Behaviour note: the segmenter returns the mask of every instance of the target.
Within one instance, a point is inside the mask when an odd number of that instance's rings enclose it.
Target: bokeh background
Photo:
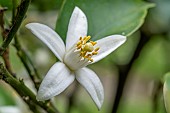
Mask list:
[[[72,97],[73,101],[70,113],[108,113],[112,112],[112,108],[115,98],[119,75],[119,70],[118,66],[123,66],[127,65],[131,61],[138,46],[140,42],[142,37],[146,38],[147,42],[141,49],[139,56],[134,60],[126,81],[121,100],[118,109],[118,113],[166,113],[163,100],[162,91],[163,78],[165,74],[170,70],[170,0],[148,0],[147,2],[155,3],[155,7],[149,9],[148,13],[142,26],[138,30],[128,37],[128,41],[114,52],[104,59],[94,64],[89,66],[92,69],[97,73],[103,84],[105,92],[105,100],[101,111],[98,111],[95,105],[87,93],[84,88],[75,82],[65,91],[61,94],[52,99],[52,101],[59,110],[63,113],[67,112],[69,98],[75,88],[74,96]],[[26,17],[22,24],[18,33],[19,39],[23,47],[27,52],[34,63],[39,73],[43,77],[50,68],[57,60],[51,51],[40,41],[32,35],[29,30],[25,29],[25,24],[32,22],[37,22],[45,24],[55,29],[55,24],[59,14],[60,9],[62,5],[63,0],[32,0]],[[24,102],[12,88],[7,84],[0,79],[0,107],[7,107],[12,106],[16,108],[18,113],[31,113],[28,107]],[[18,78],[23,78],[25,83],[30,89],[36,93],[35,89],[24,67],[21,62],[17,56],[16,51],[11,43],[10,50],[10,59],[12,67]],[[5,13],[6,23],[10,22],[11,14],[11,10],[12,4],[9,0],[9,4],[6,5],[10,8]],[[0,5],[4,7],[3,0],[1,0]],[[2,35],[0,38],[2,43]]]

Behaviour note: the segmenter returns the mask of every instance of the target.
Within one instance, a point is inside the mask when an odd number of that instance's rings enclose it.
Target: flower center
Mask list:
[[[99,54],[98,53],[99,48],[100,49],[99,47],[95,48],[94,49],[94,45],[98,44],[96,43],[98,42],[90,41],[91,36],[85,36],[84,38],[80,37],[80,38],[76,45],[78,51],[79,49],[80,51],[80,56],[85,59],[85,58],[92,62],[93,62],[92,56],[95,55]]]

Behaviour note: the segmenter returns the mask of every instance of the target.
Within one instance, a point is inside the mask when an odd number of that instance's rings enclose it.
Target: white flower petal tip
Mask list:
[[[166,73],[168,74],[165,74],[164,79],[163,92],[164,102],[167,113],[170,113],[170,73]]]
[[[64,63],[58,62],[56,63],[52,66],[43,80],[38,91],[38,93],[36,99],[40,101],[47,100],[61,93],[62,92],[74,81],[75,77],[71,71],[66,67]]]
[[[104,99],[104,90],[102,84],[100,80],[96,74],[96,73],[91,70],[87,68],[84,68],[80,69],[75,72],[77,81],[85,88],[90,95],[93,100],[98,108],[100,110],[102,106]]]
[[[60,37],[54,30],[47,26],[39,23],[30,23],[26,25],[26,29],[27,28],[38,38],[47,45],[60,61],[62,61],[65,53],[65,47],[64,43]]]
[[[22,113],[20,108],[17,106],[10,106],[12,105],[8,106],[10,105],[6,106],[2,106],[1,104],[0,109],[0,113]]]
[[[97,55],[93,56],[92,57],[94,61],[95,62],[91,62],[94,63],[102,59],[111,53],[124,43],[126,41],[126,37],[121,35],[111,35],[109,36],[108,36],[99,40],[95,41],[97,42],[96,47],[99,47],[100,48]]]
[[[68,50],[78,41],[80,37],[83,37],[87,35],[87,31],[88,27],[87,18],[86,16],[80,8],[76,7],[75,7],[71,16],[68,27],[66,42],[66,50]]]

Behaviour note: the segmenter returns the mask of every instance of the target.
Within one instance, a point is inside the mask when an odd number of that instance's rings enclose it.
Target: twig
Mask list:
[[[11,64],[9,58],[9,48],[8,46],[6,50],[5,50],[3,55],[2,56],[6,67],[9,72],[15,77],[15,73],[12,71]],[[4,11],[8,10],[6,9],[8,8],[2,8],[4,9],[0,9],[0,26],[2,30],[1,34],[2,34],[3,39],[4,41],[6,37],[5,37],[8,32],[8,30],[4,28],[4,23],[5,25],[4,20]]]
[[[0,55],[2,55],[12,40],[19,28],[21,24],[23,19],[24,19],[26,13],[30,2],[32,0],[22,0],[20,6],[19,4],[17,15],[16,15],[14,24],[13,24],[8,33],[6,36],[5,40],[4,40],[0,49]]]
[[[72,91],[69,95],[68,98],[68,106],[66,112],[67,113],[71,113],[71,109],[74,107],[75,103],[74,102],[75,96],[79,88],[80,87],[75,87],[78,85],[76,81],[75,83]]]
[[[123,91],[126,81],[126,80],[131,69],[134,62],[139,56],[140,53],[145,45],[150,39],[150,37],[146,35],[146,34],[141,31],[141,37],[136,49],[133,56],[128,64],[122,65],[117,65],[119,73],[118,84],[116,94],[114,103],[112,109],[112,113],[117,113],[117,111],[122,95]]]
[[[49,102],[43,102],[37,101],[35,96],[31,90],[26,86],[25,85],[23,81],[24,80],[18,80],[11,75],[4,67],[2,63],[0,63],[0,79],[4,80],[7,83],[17,91],[18,93],[29,106],[31,110],[32,109],[33,111],[32,107],[37,105],[41,107],[43,109],[48,113],[59,113],[57,109],[55,109],[52,107],[51,106]]]
[[[14,45],[17,50],[17,54],[22,62],[25,68],[34,84],[36,89],[38,90],[41,80],[41,78],[39,74],[36,69],[31,60],[26,52],[27,51],[25,51],[22,49],[20,44],[17,38],[17,36],[15,36],[14,40],[15,38],[15,44]]]

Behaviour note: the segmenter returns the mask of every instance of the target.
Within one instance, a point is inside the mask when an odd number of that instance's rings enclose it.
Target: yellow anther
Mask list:
[[[97,49],[96,47],[94,51],[98,52],[97,51],[101,48],[97,47]]]
[[[80,41],[76,44],[79,45],[81,44],[81,41]]]
[[[86,40],[87,37],[86,36],[81,40]]]
[[[91,54],[86,55],[89,57],[90,57],[93,55]]]
[[[79,40],[82,40],[82,37],[80,37]]]
[[[88,58],[88,61],[89,59],[92,63],[93,61],[93,59],[92,58]]]
[[[83,56],[85,56],[87,52],[85,51],[83,52],[81,52],[81,56],[85,57]]]
[[[85,59],[89,59],[87,60],[93,62],[92,56],[95,55],[99,54],[98,53],[99,48],[100,49],[99,47],[95,48],[94,47],[95,44],[96,46],[97,42],[89,41],[91,38],[91,36],[87,36],[83,37],[80,37],[79,40],[76,45],[77,50],[81,51],[80,52],[80,57],[84,58]]]
[[[92,52],[94,49],[93,45],[90,43],[86,43],[83,49],[83,50],[88,52]]]
[[[91,37],[89,36],[85,37],[84,37],[83,41],[84,39],[84,44],[86,44],[87,40],[88,42]]]
[[[91,36],[87,36],[88,41],[90,38],[91,40]]]
[[[84,56],[84,58],[90,58],[88,56]]]
[[[97,55],[99,53],[95,51],[95,52],[92,53],[92,55]]]
[[[93,46],[97,44],[97,42],[90,41],[90,42]]]
[[[80,49],[82,46],[82,44],[81,44],[77,46],[77,49]]]

